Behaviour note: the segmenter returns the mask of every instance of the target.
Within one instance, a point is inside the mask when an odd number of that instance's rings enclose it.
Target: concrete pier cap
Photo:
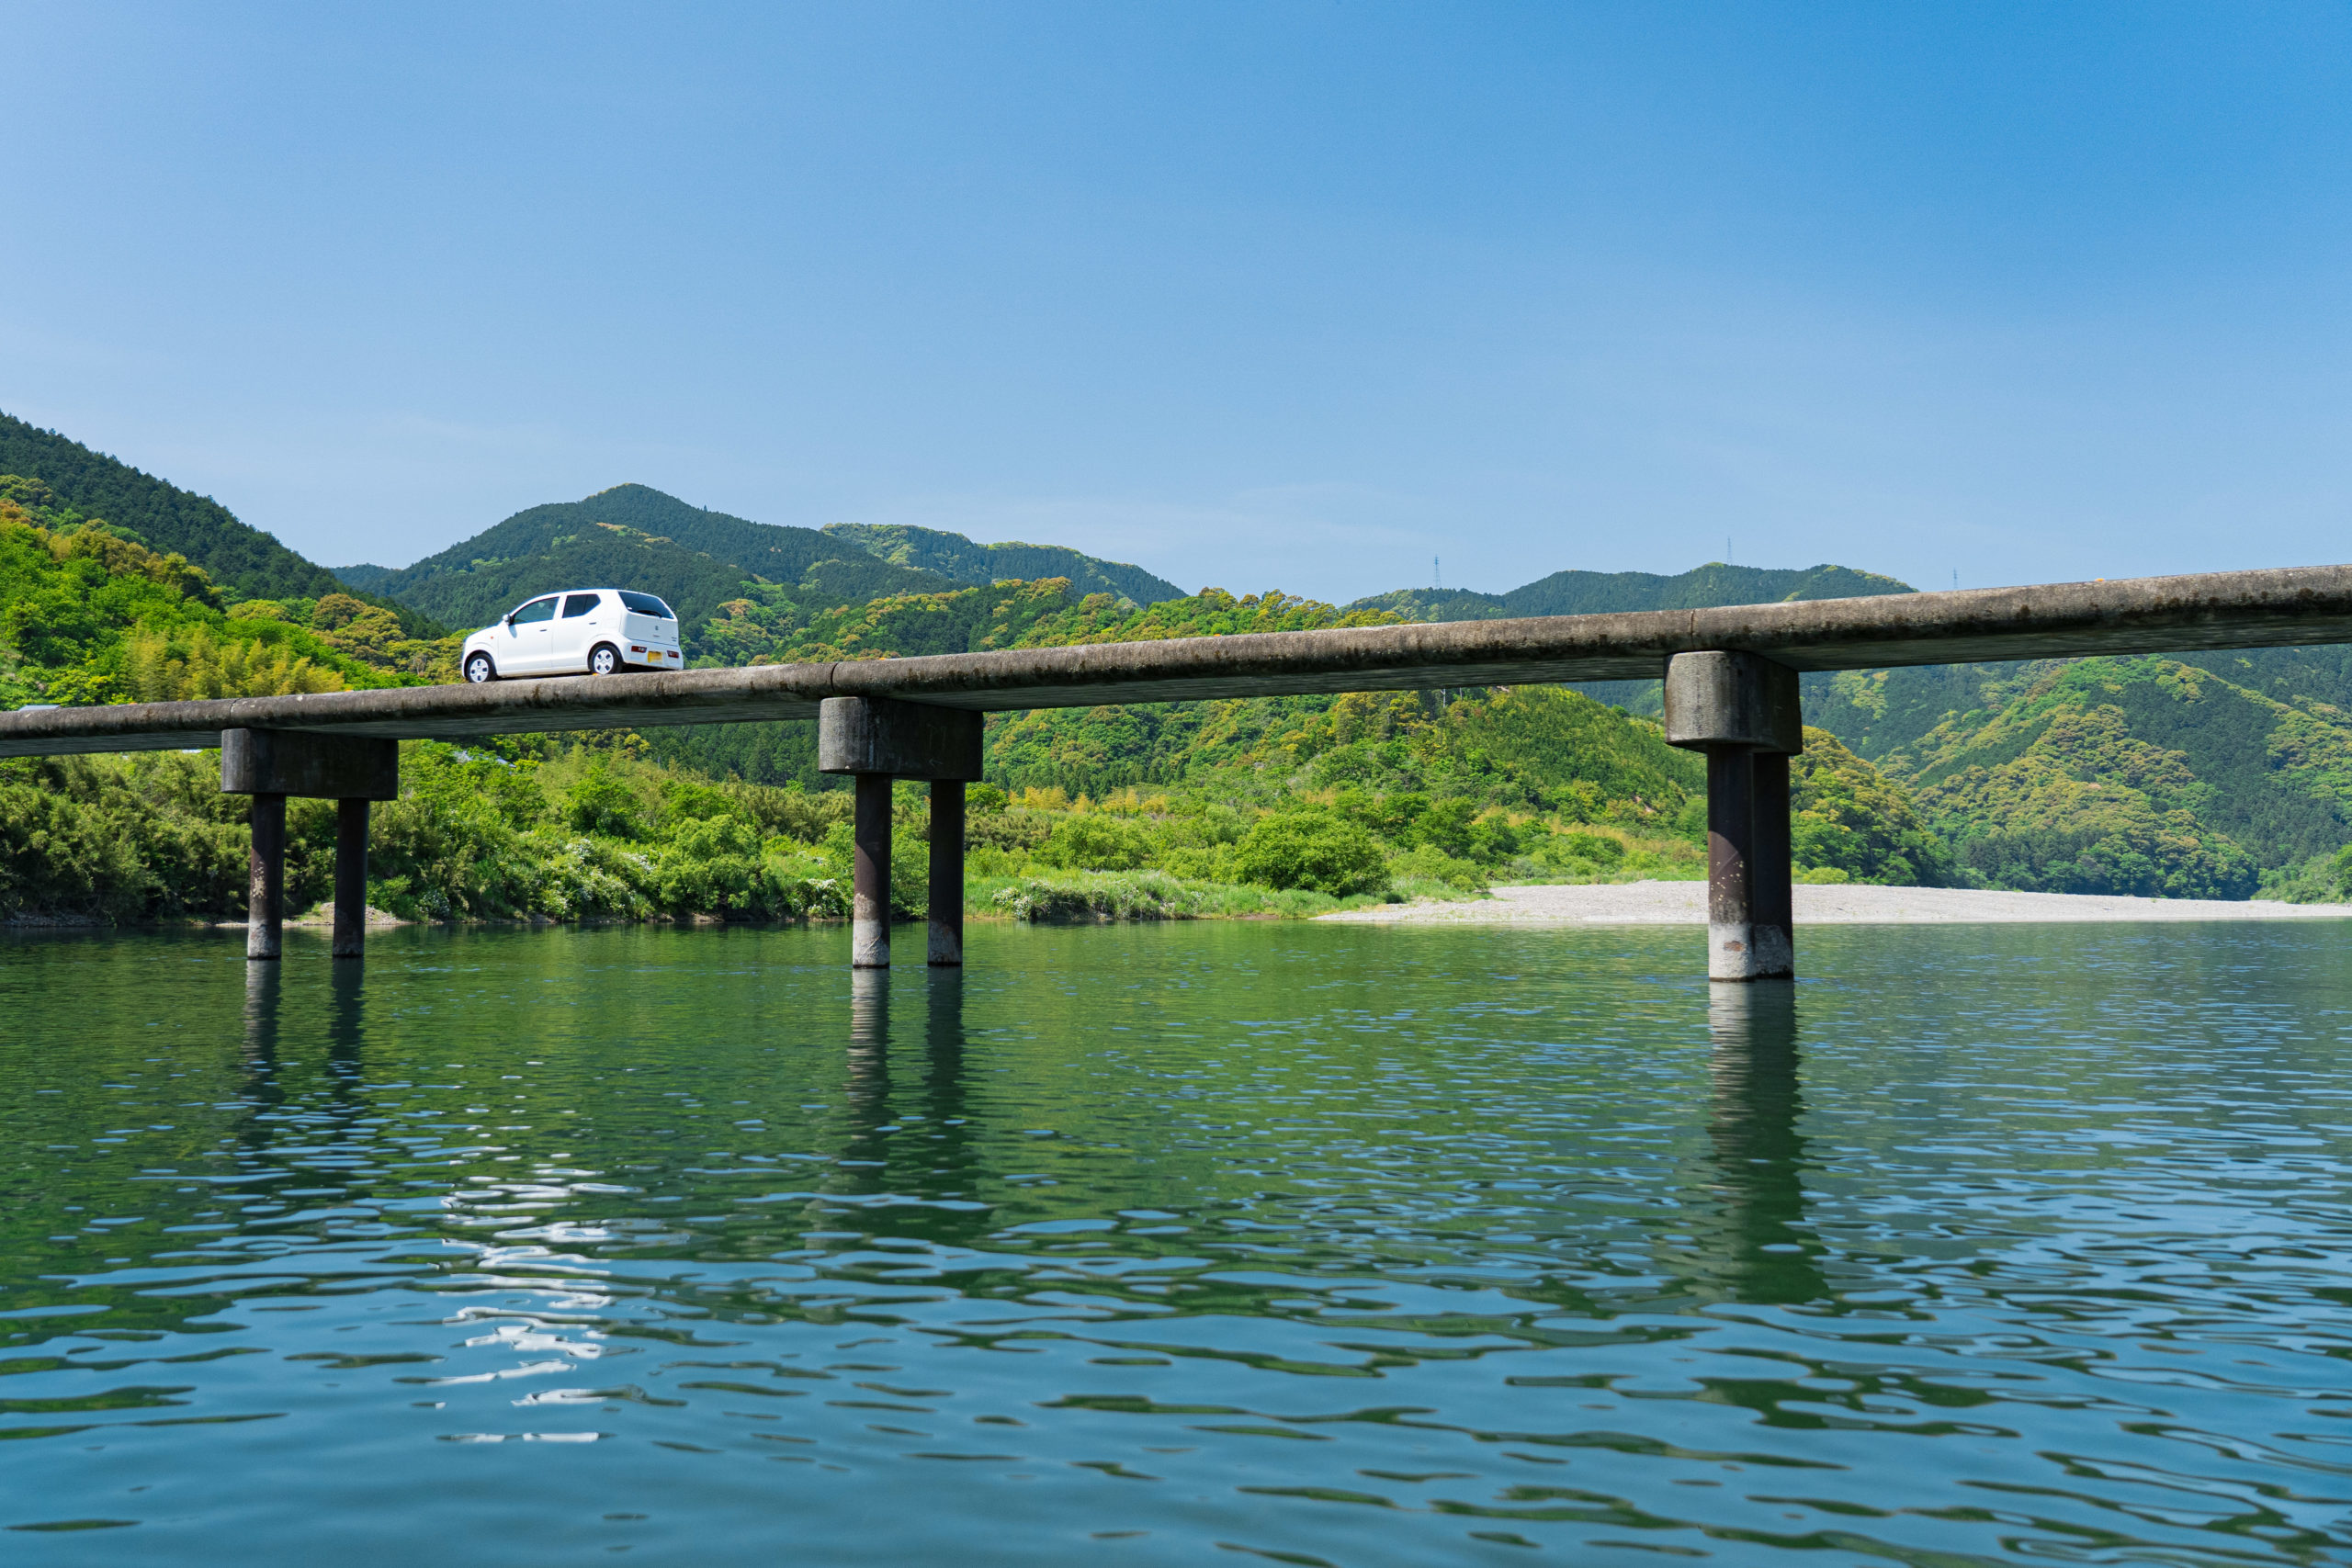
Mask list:
[[[395,800],[399,794],[398,742],[393,739],[246,728],[222,730],[220,793],[288,795],[312,798]]]
[[[1701,750],[1726,746],[1788,756],[1803,752],[1802,715],[1797,671],[1759,655],[1736,651],[1706,651],[1677,654],[1668,660],[1665,683],[1665,738],[1670,745]]]
[[[879,697],[835,697],[822,700],[819,713],[819,771],[831,773],[878,774],[903,779],[970,782],[981,779],[983,716],[977,711]]]

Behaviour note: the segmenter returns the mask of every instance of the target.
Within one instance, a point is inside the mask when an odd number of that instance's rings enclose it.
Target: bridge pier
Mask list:
[[[287,797],[334,798],[339,802],[332,955],[356,958],[361,953],[366,919],[367,846],[370,800],[398,798],[398,742],[389,739],[234,728],[221,732],[221,792],[251,795],[252,846],[249,854],[248,960],[273,961],[281,957]]]
[[[932,785],[927,961],[933,966],[961,965],[965,784],[981,777],[982,715],[973,711],[874,696],[823,699],[819,711],[819,771],[854,776],[855,793],[852,968],[888,968],[891,851],[891,784],[898,778],[928,780]]]
[[[250,835],[247,959],[273,961],[281,957],[284,864],[286,842],[286,795],[258,792],[252,794],[249,805]]]
[[[1797,671],[1758,655],[1730,650],[1678,654],[1668,661],[1666,683],[1666,738],[1670,744],[1703,751],[1708,758],[1709,888],[1708,973],[1711,979],[1735,981],[1788,977],[1793,975],[1792,885],[1789,818],[1788,758],[1803,750]]]

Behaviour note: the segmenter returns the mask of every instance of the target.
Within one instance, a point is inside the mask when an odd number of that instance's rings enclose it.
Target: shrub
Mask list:
[[[740,818],[728,813],[682,824],[659,856],[658,889],[661,902],[669,908],[703,913],[741,915],[764,911],[762,846],[754,830]]]
[[[1487,886],[1487,875],[1476,863],[1450,856],[1432,845],[1423,845],[1390,859],[1387,868],[1390,875],[1396,882],[1433,881],[1463,892],[1480,892]]]
[[[626,840],[643,839],[648,828],[638,795],[624,783],[614,777],[601,758],[591,763],[567,794],[565,821],[574,831]]]
[[[1152,863],[1158,845],[1149,829],[1131,819],[1095,813],[1071,815],[1054,826],[1037,851],[1038,858],[1049,864],[1069,869],[1118,871],[1139,869]]]
[[[1248,882],[1281,890],[1306,889],[1338,897],[1378,891],[1386,886],[1388,875],[1379,843],[1367,829],[1328,812],[1302,811],[1261,817],[1241,840],[1236,853],[1236,871]]]

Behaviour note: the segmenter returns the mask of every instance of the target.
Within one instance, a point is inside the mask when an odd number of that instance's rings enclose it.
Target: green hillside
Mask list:
[[[1763,569],[1712,563],[1672,576],[1636,572],[1605,573],[1565,570],[1498,595],[1471,592],[1407,589],[1356,601],[1348,608],[1384,610],[1408,620],[1444,621],[1678,609],[1905,593],[1916,590],[1894,579],[1827,564],[1799,570]]]
[[[228,598],[315,599],[354,588],[372,596],[374,589],[340,582],[334,574],[282,545],[273,536],[244,524],[217,502],[178,488],[60,434],[0,412],[0,473],[40,481],[50,493],[51,508],[85,519],[102,519],[119,534],[165,555],[175,554],[202,570]],[[403,616],[405,628],[412,637],[438,636],[442,629],[411,612]]]
[[[394,615],[334,592],[316,601],[243,600],[232,605],[205,571],[177,554],[160,554],[62,506],[43,481],[0,474],[0,711],[32,703],[79,704],[279,694],[406,683],[424,672],[413,662],[432,646],[403,637]]]
[[[2352,838],[2352,714],[2324,703],[2287,704],[2181,660],[2150,657],[2031,665],[1996,690],[1999,705],[1958,716],[1924,735],[1891,764],[1916,787],[1921,809],[1950,839],[1961,867],[1991,885],[2054,890],[2215,897],[2247,897],[2263,881],[2285,889],[2311,880]]]
[[[984,584],[1008,579],[1028,581],[1067,578],[1079,594],[1105,592],[1143,605],[1185,596],[1179,587],[1136,566],[1098,559],[1070,548],[1013,542],[982,545],[956,534],[906,525],[835,523],[824,526],[824,534],[856,542],[870,554],[893,564],[933,572],[960,581]]]
[[[944,588],[948,579],[881,561],[860,547],[816,530],[761,524],[695,507],[643,485],[621,485],[578,502],[532,507],[445,551],[376,579],[377,590],[462,628],[485,625],[531,594],[574,585],[609,584],[658,592],[681,613],[691,654],[701,654],[700,631],[722,603],[741,593],[748,581],[772,585],[791,601],[827,605],[860,603],[882,594]]]

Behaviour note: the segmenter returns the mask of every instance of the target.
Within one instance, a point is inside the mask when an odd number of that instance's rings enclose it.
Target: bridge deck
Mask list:
[[[0,714],[0,756],[213,746],[225,728],[290,729],[400,739],[812,717],[827,696],[883,696],[989,711],[1316,693],[1655,678],[1673,653],[1712,649],[1748,650],[1804,671],[2352,642],[2352,566],[2329,566],[1702,609],[1382,626],[783,666],[766,666],[256,698],[111,705]]]

